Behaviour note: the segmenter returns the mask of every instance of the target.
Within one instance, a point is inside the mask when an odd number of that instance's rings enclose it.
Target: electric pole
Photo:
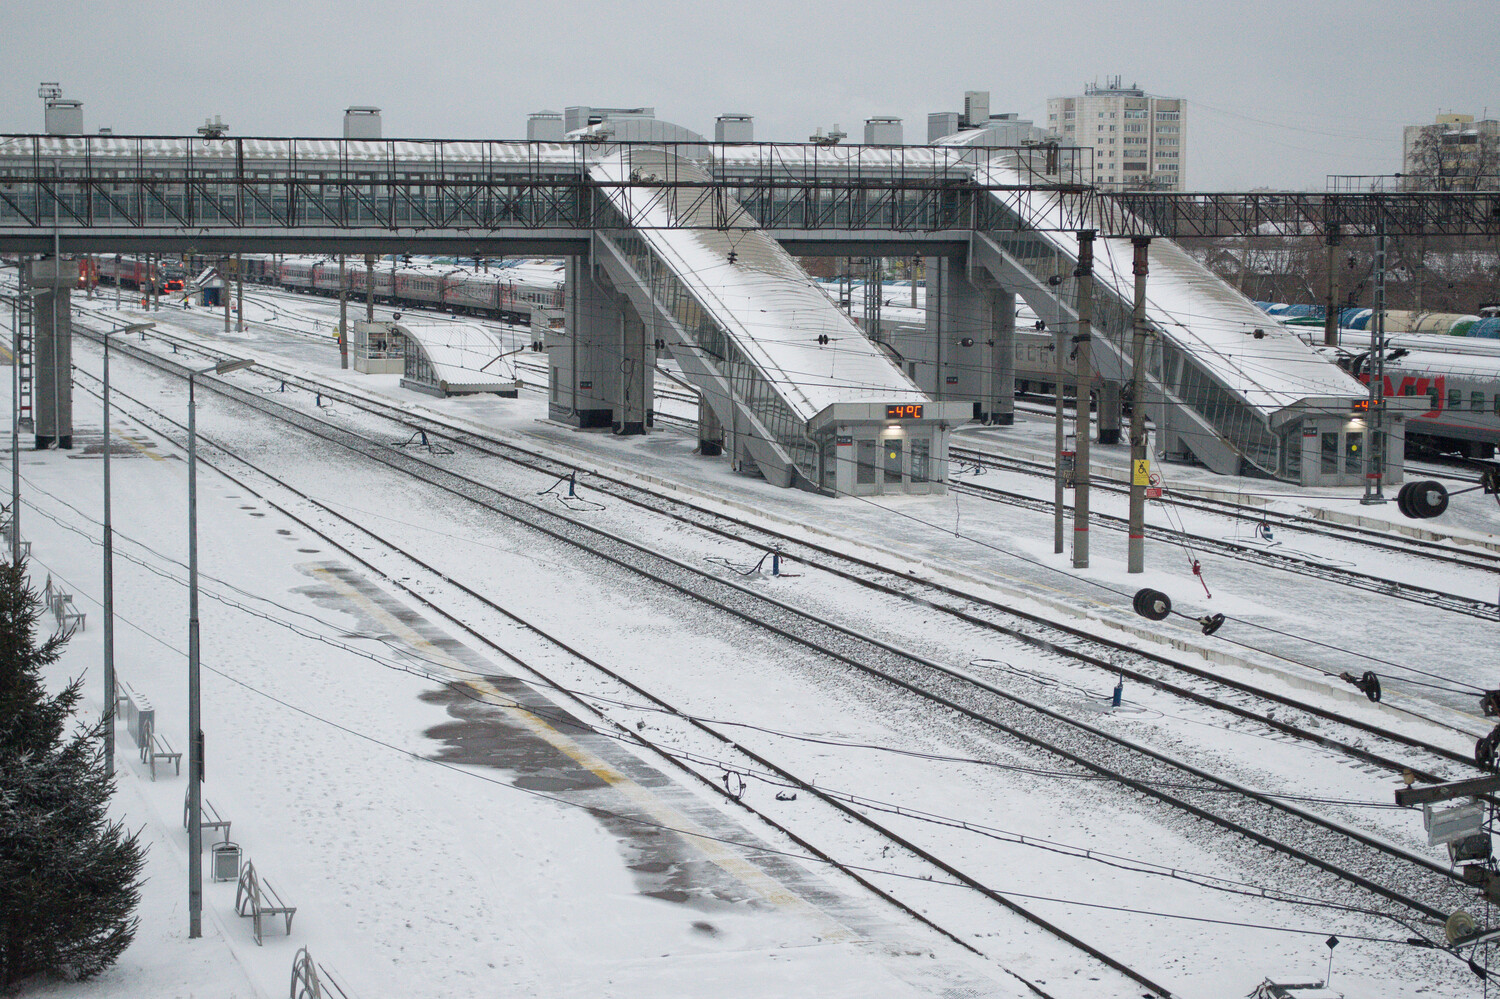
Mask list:
[[[1055,376],[1054,390],[1055,394],[1054,423],[1055,449],[1054,530],[1054,553],[1060,554],[1064,552],[1065,512],[1065,475],[1064,378],[1065,374],[1066,346],[1063,329],[1054,330]]]
[[[1338,293],[1338,273],[1336,265],[1337,249],[1340,243],[1340,227],[1336,224],[1330,224],[1325,235],[1327,275],[1327,284],[1324,329],[1324,346],[1338,346],[1339,310],[1337,301]]]
[[[366,322],[374,323],[374,286],[375,282],[374,267],[374,256],[370,253],[366,253],[364,258],[365,262],[365,277],[367,285],[366,292]]]
[[[1134,257],[1133,269],[1134,277],[1132,381],[1133,391],[1130,435],[1131,453],[1131,481],[1129,499],[1128,553],[1128,573],[1144,572],[1144,517],[1145,489],[1149,482],[1150,467],[1145,424],[1145,377],[1147,332],[1145,314],[1150,237],[1133,237]]]
[[[347,321],[348,289],[345,266],[345,256],[341,253],[338,258],[339,270],[339,330],[338,334],[341,365],[341,369],[347,369],[349,364],[348,354]]]
[[[1362,505],[1377,505],[1386,502],[1382,489],[1384,466],[1383,407],[1384,394],[1386,254],[1387,246],[1384,220],[1383,216],[1377,220],[1375,267],[1375,308],[1371,323],[1371,348],[1366,368],[1369,374],[1369,395],[1366,419],[1366,459],[1363,464],[1366,470],[1365,492],[1361,499]]]
[[[1094,230],[1082,230],[1078,232],[1077,303],[1078,327],[1074,339],[1077,345],[1077,372],[1078,386],[1075,401],[1076,466],[1075,477],[1073,567],[1089,568],[1090,471],[1091,391],[1093,376],[1091,354],[1091,329],[1093,294],[1092,282]]]

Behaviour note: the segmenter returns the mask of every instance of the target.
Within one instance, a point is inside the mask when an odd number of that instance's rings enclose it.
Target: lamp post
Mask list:
[[[103,432],[104,440],[103,463],[103,613],[104,657],[103,661],[105,702],[104,717],[104,741],[106,773],[114,774],[116,699],[115,695],[113,581],[112,560],[110,387],[109,372],[109,339],[111,331],[106,330],[102,335],[103,353]],[[154,328],[154,323],[131,324],[115,331],[122,334]]]
[[[189,662],[188,688],[189,706],[188,760],[189,890],[190,938],[201,938],[202,900],[201,859],[202,834],[201,815],[201,785],[203,770],[203,744],[200,719],[200,677],[196,508],[196,461],[195,382],[199,375],[210,373],[220,375],[253,365],[253,359],[224,360],[211,367],[190,371],[189,376],[189,454],[188,477],[189,533]]]

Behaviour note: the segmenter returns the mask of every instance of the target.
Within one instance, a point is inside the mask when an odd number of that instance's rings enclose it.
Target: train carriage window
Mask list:
[[[1416,385],[1408,383],[1401,386],[1401,394],[1404,396],[1414,396],[1417,394]]]
[[[1439,411],[1441,399],[1438,389],[1431,389],[1428,394],[1430,405],[1429,413]]]
[[[1500,417],[1500,392],[1497,392],[1493,399],[1493,406],[1494,412],[1497,417]]]
[[[1451,411],[1459,411],[1462,407],[1462,389],[1448,389],[1447,408]]]
[[[1484,403],[1485,399],[1483,391],[1475,391],[1471,392],[1470,403],[1470,411],[1474,413],[1483,413],[1485,408]]]

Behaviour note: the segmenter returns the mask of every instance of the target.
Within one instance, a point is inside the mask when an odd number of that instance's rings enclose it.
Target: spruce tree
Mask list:
[[[108,821],[107,806],[115,783],[104,767],[101,725],[82,725],[73,717],[82,695],[80,677],[53,697],[46,690],[41,671],[57,660],[65,639],[54,636],[38,644],[36,630],[42,611],[39,596],[28,586],[24,566],[0,563],[0,991],[11,992],[34,975],[47,974],[77,980],[93,977],[110,966],[131,942],[138,922],[133,913],[138,903],[144,854],[136,834],[127,834],[121,823]]]

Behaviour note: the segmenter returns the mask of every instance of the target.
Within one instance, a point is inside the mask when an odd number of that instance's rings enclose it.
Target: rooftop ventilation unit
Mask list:
[[[716,119],[715,134],[715,141],[723,143],[746,143],[753,142],[753,119],[751,115],[737,114],[723,114]]]
[[[527,121],[527,140],[536,141],[558,142],[563,141],[565,132],[563,117],[561,113],[553,111],[541,111],[530,114]]]
[[[904,144],[904,136],[901,118],[889,117],[873,117],[865,121],[864,140],[865,145],[881,145],[888,146]]]
[[[343,137],[347,140],[380,140],[382,136],[382,128],[381,109],[376,107],[360,106],[352,106],[345,109],[343,125]]]

